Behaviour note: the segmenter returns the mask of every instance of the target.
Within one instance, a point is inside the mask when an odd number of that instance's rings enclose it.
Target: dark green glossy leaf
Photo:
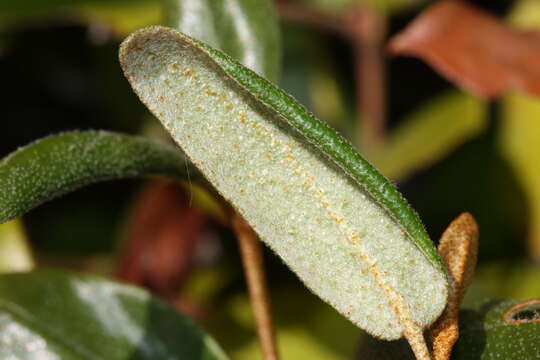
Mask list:
[[[46,201],[89,184],[107,180],[157,175],[165,175],[185,178],[188,170],[186,161],[179,150],[173,147],[147,140],[143,138],[102,131],[89,131],[85,132],[72,132],[46,137],[16,151],[0,161],[0,223],[18,216]]]
[[[273,81],[277,80],[280,64],[280,47],[278,25],[271,0],[165,0],[165,24],[223,51],[247,67]]]
[[[94,277],[49,270],[31,273],[0,275],[0,358],[21,360],[42,359],[77,359],[138,360],[148,359],[217,360],[226,358],[219,346],[195,324],[143,290]]]
[[[121,46],[120,57],[125,74],[141,99],[164,125],[204,174],[239,211],[261,236],[305,282],[311,289],[359,326],[378,336],[388,339],[398,338],[412,328],[418,334],[440,314],[446,303],[446,280],[441,262],[417,215],[408,205],[396,188],[359,155],[349,143],[317,119],[289,96],[257,74],[220,52],[172,29],[161,27],[151,27],[139,31],[129,37]]]

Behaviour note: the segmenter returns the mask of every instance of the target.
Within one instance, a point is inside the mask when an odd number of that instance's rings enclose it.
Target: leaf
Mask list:
[[[383,174],[395,180],[402,180],[431,165],[447,155],[467,140],[482,132],[486,124],[486,107],[485,103],[471,96],[457,92],[449,92],[432,100],[403,120],[393,132],[381,152],[374,156],[373,161]]]
[[[460,311],[460,337],[452,353],[451,360],[495,360],[499,359],[512,360],[535,359],[540,358],[540,349],[538,342],[540,335],[540,298],[521,302],[508,300],[488,300],[476,309],[468,309]],[[403,341],[383,342],[375,339],[363,338],[360,344],[357,360],[413,360],[414,357]]]
[[[344,14],[355,8],[367,5],[378,8],[382,10],[390,13],[412,7],[425,2],[425,0],[289,0],[292,1],[300,1],[325,11],[332,12],[330,13]]]
[[[165,24],[223,51],[250,69],[272,81],[277,81],[280,65],[280,45],[278,24],[273,9],[272,0],[165,0]]]
[[[500,135],[499,142],[502,153],[516,173],[517,177],[527,194],[530,227],[528,236],[529,240],[528,249],[529,255],[535,259],[540,261],[540,189],[538,185],[540,181],[540,170],[538,166],[540,159],[540,123],[537,119],[540,115],[540,100],[533,98],[514,94],[506,96],[503,101],[503,113],[500,128]]]
[[[230,201],[270,247],[275,250],[311,289],[356,324],[377,336],[387,339],[418,333],[437,318],[446,303],[447,287],[445,274],[439,258],[418,217],[395,188],[338,135],[314,117],[295,101],[273,85],[219,51],[168,28],[152,27],[135,32],[121,45],[120,58],[126,76],[141,99],[160,120],[193,161],[226,199]]]
[[[30,271],[34,266],[34,261],[23,228],[22,222],[18,219],[17,219],[0,225],[0,273],[22,271]]]
[[[119,359],[199,359],[204,360],[227,358],[217,344],[191,321],[140,289],[89,276],[50,270],[23,274],[0,275],[0,358],[5,359]]]
[[[188,170],[186,161],[178,150],[162,144],[152,142],[142,138],[103,131],[88,131],[84,132],[70,132],[41,139],[12,153],[0,161],[0,223],[10,220],[49,200],[92,183],[108,180],[146,176],[166,175],[184,178]]]
[[[90,24],[106,25],[117,34],[124,36],[138,28],[159,23],[161,16],[161,0],[50,0],[46,1],[36,0],[29,0],[20,2],[12,1],[3,1],[0,5],[0,26],[15,26],[25,21],[34,21],[45,16],[50,18],[57,14],[64,18],[69,17],[85,21]]]
[[[70,8],[76,17],[84,20],[89,24],[104,24],[109,27],[118,36],[123,37],[139,28],[146,26],[160,24],[162,16],[162,6],[161,1],[153,0],[139,0],[130,2],[126,2],[122,0],[115,0],[113,1],[91,2]]]
[[[209,245],[209,234],[213,234],[210,218],[198,206],[192,206],[192,196],[182,184],[169,180],[153,181],[137,198],[130,215],[121,255],[119,267],[120,279],[144,286],[164,298],[174,300],[178,295],[178,291],[190,273],[192,267],[196,262],[196,250],[201,248],[201,244]]]
[[[403,31],[394,37],[390,43],[390,50],[395,54],[414,56],[421,58],[448,79],[463,88],[479,96],[490,98],[497,96],[504,92],[513,90],[540,96],[540,71],[537,65],[540,61],[540,33],[525,32],[512,29],[493,16],[464,2],[444,0],[437,2],[426,10]]]
[[[515,172],[519,181],[527,195],[529,216],[528,243],[528,251],[530,256],[537,261],[540,261],[540,190],[537,185],[540,180],[540,172],[537,165],[540,160],[539,134],[540,128],[537,120],[540,115],[540,100],[527,96],[522,96],[515,94],[510,94],[504,98],[502,103],[501,130],[499,145],[503,154]],[[540,29],[540,3],[533,1],[520,1],[510,15],[511,22],[518,27],[530,30]]]
[[[538,341],[540,337],[540,299],[520,302],[512,301],[487,301],[477,311],[469,310],[463,310],[461,316],[463,320],[460,329],[461,336],[455,347],[452,359],[461,360],[487,360],[502,359],[509,360],[536,359],[540,358],[540,347]]]

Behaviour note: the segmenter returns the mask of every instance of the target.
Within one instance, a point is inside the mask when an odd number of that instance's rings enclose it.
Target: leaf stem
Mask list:
[[[233,217],[232,225],[237,237],[240,249],[252,306],[264,360],[278,360],[279,358],[271,312],[270,302],[267,290],[263,265],[262,252],[261,243],[256,234],[239,214],[235,213]]]
[[[379,11],[366,6],[362,6],[353,12],[348,19],[348,33],[352,43],[354,58],[356,93],[357,127],[357,144],[365,155],[373,154],[383,146],[385,141],[386,115],[386,74],[383,50],[387,30],[386,17]]]
[[[288,21],[311,25],[318,28],[327,30],[341,34],[346,35],[347,29],[342,20],[339,16],[328,14],[313,7],[306,6],[296,1],[286,0],[276,0],[275,5],[281,19]]]

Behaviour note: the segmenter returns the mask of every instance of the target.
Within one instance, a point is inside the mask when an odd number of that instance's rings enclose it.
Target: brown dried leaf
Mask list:
[[[392,38],[389,45],[391,53],[419,57],[451,81],[463,88],[479,96],[490,98],[510,90],[516,90],[540,96],[540,34],[536,32],[525,32],[514,29],[488,13],[458,0],[442,0],[427,9],[403,31]]]
[[[137,199],[128,224],[120,259],[119,272],[120,278],[129,282],[145,286],[152,290],[157,294],[174,302],[179,288],[188,275],[196,257],[197,248],[207,235],[210,224],[210,218],[196,207],[191,206],[190,195],[179,183],[167,180],[160,180],[150,184]]]
[[[468,213],[463,213],[452,222],[445,231],[442,236],[438,247],[439,253],[444,263],[447,268],[450,282],[450,288],[447,307],[440,318],[431,328],[430,333],[433,346],[433,360],[446,360],[450,359],[452,348],[459,336],[459,310],[461,302],[471,279],[476,264],[478,248],[478,227],[472,215]]]

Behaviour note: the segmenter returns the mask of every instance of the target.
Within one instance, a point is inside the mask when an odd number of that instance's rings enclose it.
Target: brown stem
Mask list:
[[[238,240],[247,281],[250,298],[254,314],[258,335],[262,350],[264,360],[277,360],[279,359],[271,313],[270,303],[264,274],[261,244],[256,234],[239,214],[235,213],[233,216],[233,228],[236,234]]]
[[[303,5],[294,0],[276,0],[275,5],[281,19],[288,21],[301,23],[311,25],[315,27],[339,33],[345,35],[347,30],[345,25],[341,18],[337,16],[323,12],[313,7]]]
[[[386,35],[386,20],[383,14],[365,6],[352,13],[348,20],[348,33],[351,38],[354,54],[357,114],[357,141],[361,149],[366,155],[373,154],[384,145],[386,122],[386,75],[384,56],[384,42]]]

